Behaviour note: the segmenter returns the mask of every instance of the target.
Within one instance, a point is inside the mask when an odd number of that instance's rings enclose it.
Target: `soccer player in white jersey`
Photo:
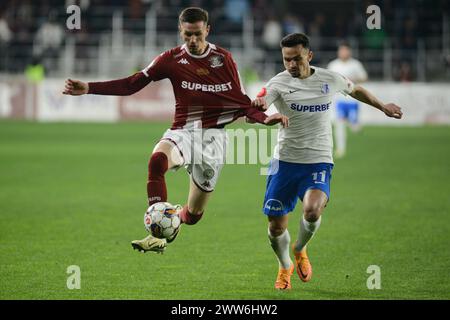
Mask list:
[[[353,131],[358,131],[360,127],[358,119],[358,113],[359,105],[358,101],[347,96],[339,94],[336,100],[336,119],[334,128],[335,140],[335,156],[339,158],[344,156],[346,151],[346,142],[347,138],[346,129],[346,123],[348,122]],[[367,73],[361,62],[352,57],[352,51],[348,43],[343,43],[339,45],[337,53],[337,58],[329,63],[327,68],[344,76],[355,84],[359,84],[367,80]]]
[[[308,37],[303,34],[297,33],[285,36],[281,42],[282,53],[285,70],[272,78],[258,96],[253,105],[264,110],[273,103],[280,113],[289,117],[289,127],[280,129],[267,181],[263,210],[268,217],[268,236],[279,263],[279,270],[275,285],[277,289],[291,289],[291,276],[295,268],[301,280],[305,282],[310,281],[312,274],[312,268],[307,255],[306,246],[321,224],[321,215],[329,199],[331,172],[333,167],[332,148],[332,128],[330,115],[333,95],[340,92],[372,106],[383,112],[389,117],[399,119],[403,116],[400,107],[392,103],[384,104],[361,86],[357,85],[345,77],[333,71],[311,66],[309,64],[313,56]],[[303,202],[303,213],[300,223],[299,235],[292,248],[295,258],[295,265],[291,260],[289,252],[290,238],[288,230],[288,213],[294,209],[298,198]]]

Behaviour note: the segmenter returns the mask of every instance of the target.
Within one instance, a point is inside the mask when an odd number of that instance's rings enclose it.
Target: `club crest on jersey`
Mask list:
[[[216,55],[209,58],[209,62],[212,64],[210,66],[213,68],[217,68],[223,66],[223,57]]]
[[[329,84],[327,83],[323,83],[321,87],[321,91],[324,95],[325,94],[329,93],[330,89],[329,88]]]

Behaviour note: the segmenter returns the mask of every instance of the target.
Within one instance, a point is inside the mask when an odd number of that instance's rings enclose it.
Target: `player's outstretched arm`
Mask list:
[[[77,96],[81,95],[86,94],[89,92],[89,84],[78,80],[67,79],[65,82],[65,87],[63,92],[62,93],[66,95],[70,95]]]
[[[403,114],[400,107],[392,103],[384,104],[379,100],[372,94],[361,86],[360,85],[356,85],[350,95],[354,98],[362,102],[370,105],[380,110],[385,113],[388,117],[392,117],[397,119],[401,119]]]
[[[69,79],[66,81],[65,89],[62,94],[72,95],[93,94],[104,95],[127,96],[136,93],[147,85],[153,80],[149,77],[146,77],[143,72],[138,72],[129,77],[115,80],[100,82],[93,82],[85,83],[81,81]]]

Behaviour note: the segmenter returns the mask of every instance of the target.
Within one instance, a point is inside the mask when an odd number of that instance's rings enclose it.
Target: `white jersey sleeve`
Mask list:
[[[268,106],[272,105],[274,102],[280,98],[280,94],[275,84],[271,81],[270,81],[266,84],[265,88],[266,92],[265,91],[265,96],[266,102]]]
[[[354,83],[346,77],[336,72],[330,71],[333,73],[336,89],[336,91],[341,93],[345,95],[347,95],[353,92],[354,88]]]

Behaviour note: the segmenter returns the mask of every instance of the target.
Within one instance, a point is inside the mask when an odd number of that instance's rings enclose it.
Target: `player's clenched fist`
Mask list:
[[[287,128],[289,125],[289,118],[286,116],[279,113],[277,113],[267,117],[264,121],[264,123],[267,125],[273,125],[277,123],[281,123],[284,128]]]
[[[397,119],[401,119],[403,114],[400,107],[392,103],[387,103],[389,104],[384,105],[382,110],[388,117],[392,117]]]
[[[66,95],[71,95],[76,96],[80,95],[87,94],[89,90],[89,87],[87,83],[77,80],[67,79],[65,83],[65,88],[63,92],[62,93]]]

